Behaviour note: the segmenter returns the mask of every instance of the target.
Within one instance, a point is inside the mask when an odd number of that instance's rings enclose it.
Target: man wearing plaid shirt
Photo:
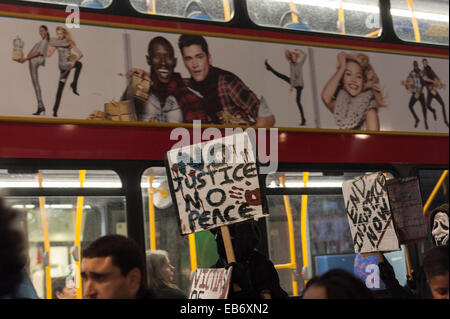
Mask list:
[[[428,130],[427,117],[427,110],[424,97],[423,90],[423,82],[422,73],[418,65],[417,61],[413,62],[414,69],[409,73],[407,83],[412,82],[410,86],[406,88],[411,93],[411,97],[408,105],[411,112],[415,120],[414,126],[416,129],[420,121],[413,108],[416,102],[419,101],[422,107],[424,118],[425,129]]]
[[[270,127],[274,125],[275,119],[264,99],[260,99],[234,74],[216,67],[212,66],[212,57],[209,52],[207,41],[202,36],[194,35],[181,35],[179,39],[179,46],[183,59],[185,65],[191,76],[189,80],[188,86],[200,96],[203,98],[205,110],[207,114],[214,124],[254,125]]]

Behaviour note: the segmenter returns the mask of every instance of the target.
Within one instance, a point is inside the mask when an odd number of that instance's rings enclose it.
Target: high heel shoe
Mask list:
[[[38,107],[37,111],[34,113],[31,114],[34,115],[39,115],[43,112],[44,114],[42,115],[45,115],[45,107]]]
[[[74,83],[73,82],[70,86],[72,89],[73,93],[79,96],[80,95],[77,91],[77,89]]]
[[[415,123],[414,126],[416,129],[420,121],[419,119],[415,119]]]

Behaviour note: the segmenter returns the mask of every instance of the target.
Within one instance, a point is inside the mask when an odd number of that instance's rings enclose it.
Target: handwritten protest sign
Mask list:
[[[241,133],[210,141],[187,146],[172,150],[167,153],[166,164],[167,173],[170,183],[172,196],[177,204],[181,232],[183,235],[244,221],[252,218],[257,219],[267,214],[262,204],[261,193],[255,154],[251,141],[246,133]]]
[[[393,179],[387,181],[387,187],[391,208],[394,215],[395,222],[395,226],[398,236],[400,244],[407,244],[426,240],[427,236],[427,228],[425,219],[423,215],[423,210],[421,193],[418,178],[416,177],[408,177],[410,178]]]
[[[381,172],[363,176],[343,182],[342,188],[348,220],[353,239],[355,253],[366,253],[380,251],[391,251],[400,249],[398,239],[394,228],[393,215],[390,206],[387,190],[385,177]]]
[[[227,298],[230,286],[232,267],[226,269],[222,268],[212,269],[197,269],[194,273],[188,299],[225,299]]]

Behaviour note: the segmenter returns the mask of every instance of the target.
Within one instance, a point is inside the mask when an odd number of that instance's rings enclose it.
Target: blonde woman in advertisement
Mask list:
[[[60,76],[58,84],[58,89],[52,115],[57,118],[57,114],[61,100],[62,94],[69,75],[72,68],[75,68],[75,74],[71,87],[74,94],[79,95],[77,88],[79,76],[82,68],[82,64],[79,60],[83,57],[83,53],[78,48],[73,40],[69,31],[65,28],[59,25],[56,29],[57,37],[50,40],[48,56],[49,58],[57,49],[58,52]],[[73,49],[76,54],[71,53]]]
[[[23,58],[17,61],[22,64],[29,60],[29,69],[38,104],[37,111],[32,115],[39,115],[43,112],[45,116],[45,107],[43,102],[41,89],[39,81],[38,70],[40,66],[45,66],[45,64],[49,42],[50,37],[47,26],[41,25],[39,28],[39,35],[41,36],[41,40],[34,45],[26,58]]]
[[[362,53],[350,53],[342,52],[338,54],[338,69],[326,84],[322,92],[322,100],[327,107],[333,114],[338,128],[359,130],[363,129],[375,131],[380,131],[380,126],[377,108],[386,106],[382,95],[378,77],[375,72],[369,61],[369,57]]]

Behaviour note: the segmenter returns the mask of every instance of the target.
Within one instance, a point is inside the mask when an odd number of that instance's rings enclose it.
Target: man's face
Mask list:
[[[83,258],[81,265],[81,272],[83,283],[83,287],[84,297],[88,299],[131,299],[135,298],[140,285],[140,272],[138,268],[134,268],[125,276],[122,275],[119,267],[113,265],[111,257],[97,257],[95,258]]]
[[[449,218],[447,214],[442,212],[439,212],[435,214],[433,221],[432,235],[434,240],[436,244],[436,246],[446,245],[448,243],[449,235]]]
[[[212,63],[212,59],[210,55],[208,56],[203,50],[201,46],[196,44],[194,44],[183,48],[182,51],[184,63],[194,81],[199,82],[203,81],[207,76],[209,72],[210,64]]]
[[[446,275],[440,275],[431,277],[428,281],[428,283],[434,299],[449,299],[449,274],[447,271]]]
[[[428,66],[428,61],[427,60],[423,60],[423,66],[426,67]]]
[[[151,68],[151,69],[156,75],[158,79],[161,83],[168,83],[172,76],[174,69],[176,65],[176,59],[172,50],[166,44],[160,43],[156,43],[152,45],[152,46],[148,56],[147,57],[147,61]]]

